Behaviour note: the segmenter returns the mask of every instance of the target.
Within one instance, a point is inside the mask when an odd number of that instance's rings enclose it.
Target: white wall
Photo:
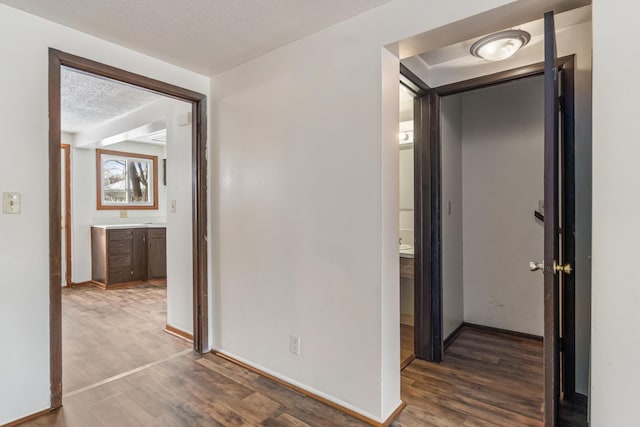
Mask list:
[[[465,93],[462,97],[462,170],[464,289],[464,318],[466,322],[543,336],[543,274],[529,272],[528,265],[530,260],[541,260],[543,255],[543,226],[533,215],[539,200],[543,200],[543,130],[543,77],[526,79]]]
[[[638,425],[638,400],[640,337],[636,331],[640,320],[640,272],[637,267],[640,230],[640,201],[638,195],[640,147],[637,136],[640,132],[637,103],[640,93],[635,73],[640,55],[640,46],[633,42],[622,45],[621,41],[634,40],[637,35],[637,17],[640,13],[640,4],[636,2],[595,0],[593,22],[593,132],[593,268],[591,398],[591,425],[595,427]]]
[[[212,83],[215,153],[214,186],[218,186],[216,236],[218,258],[216,320],[219,324],[214,341],[215,347],[378,420],[386,418],[399,403],[399,348],[388,343],[398,341],[398,295],[397,166],[398,62],[380,48],[408,36],[505,2],[460,1],[453,4],[420,0],[407,0],[387,4],[284,47],[213,78]],[[302,355],[298,358],[287,352],[289,333],[301,336]],[[395,114],[383,98],[391,93],[396,95],[388,100],[395,107]],[[394,221],[386,225],[388,206]],[[387,124],[395,118],[395,126]]]
[[[135,224],[148,222],[157,223],[166,223],[166,188],[162,183],[162,160],[164,156],[164,147],[133,142],[125,142],[109,146],[108,149],[118,151],[156,156],[158,163],[158,210],[126,210],[128,218],[120,218],[120,210],[96,210],[97,195],[96,180],[96,149],[71,149],[71,156],[72,222],[72,281],[76,283],[85,282],[91,280],[91,240],[90,229],[91,225],[128,223]]]
[[[0,356],[0,425],[49,407],[50,400],[49,375],[49,253],[48,227],[49,219],[48,196],[48,47],[52,47],[204,93],[209,92],[209,78],[183,69],[13,9],[0,4],[0,55],[12,59],[2,66],[0,85],[0,116],[2,120],[2,138],[0,145],[5,153],[0,162],[0,191],[17,191],[22,193],[22,213],[18,215],[0,215],[0,268],[3,273],[0,285],[0,334],[5,342],[17,345],[4,346]]]
[[[189,333],[193,333],[193,247],[192,210],[192,129],[191,124],[184,124],[183,118],[186,112],[191,111],[191,104],[181,101],[171,100],[171,105],[167,115],[167,143],[166,147],[167,161],[167,204],[166,208],[167,238],[167,324]],[[175,201],[176,211],[172,212],[170,206],[171,200]]]
[[[441,105],[441,136],[442,146],[441,151],[442,173],[441,191],[442,207],[442,235],[441,239],[442,263],[442,317],[443,338],[447,338],[464,320],[463,258],[463,211],[462,188],[462,107],[461,96],[455,95],[442,98]]]

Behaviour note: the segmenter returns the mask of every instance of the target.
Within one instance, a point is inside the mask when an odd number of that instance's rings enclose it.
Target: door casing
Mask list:
[[[441,97],[499,84],[544,73],[544,63],[538,63],[434,88],[430,88],[408,69],[401,65],[401,74],[422,90],[416,96],[414,104],[414,157],[415,225],[415,330],[415,354],[417,358],[433,362],[442,362],[444,348],[442,332],[442,272],[441,249],[441,160],[440,105]],[[563,224],[570,230],[575,230],[574,123],[574,55],[558,58],[558,66],[562,69],[564,122],[563,169],[566,176],[563,180],[563,199],[564,211]],[[563,322],[561,326],[563,335],[562,389],[565,399],[573,399],[575,392],[575,284],[573,274],[565,278],[562,299]],[[564,261],[575,267],[574,233],[563,233]]]
[[[61,89],[60,85],[61,67],[65,66],[98,76],[107,78],[149,90],[159,94],[190,103],[194,119],[192,125],[192,219],[193,265],[193,324],[194,350],[201,353],[208,350],[207,221],[207,191],[206,187],[207,171],[206,151],[207,129],[207,100],[206,95],[97,62],[50,48],[49,53],[49,240],[50,253],[49,260],[50,281],[49,285],[50,303],[50,358],[51,410],[62,406],[62,335],[61,262],[61,227],[60,223],[61,209],[61,157],[60,153],[61,133]]]

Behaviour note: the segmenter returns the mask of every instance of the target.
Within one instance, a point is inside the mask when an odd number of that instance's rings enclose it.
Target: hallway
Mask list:
[[[156,362],[94,387],[65,397],[62,410],[25,424],[27,426],[147,426],[229,426],[252,425],[275,426],[361,426],[365,423],[212,354],[200,355],[184,349],[189,346],[176,338],[174,354],[158,357]],[[486,425],[497,426],[540,426],[542,418],[542,342],[466,328],[445,352],[445,362],[436,365],[415,359],[402,373],[402,397],[408,405],[393,427]],[[129,298],[125,312],[140,313],[140,306],[148,303],[141,299]],[[86,289],[87,297],[96,290]]]

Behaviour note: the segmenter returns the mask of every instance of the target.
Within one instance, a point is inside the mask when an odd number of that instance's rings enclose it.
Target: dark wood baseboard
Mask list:
[[[189,342],[193,343],[193,335],[183,330],[174,327],[168,324],[166,324],[164,331],[172,335],[176,336],[185,340]]]
[[[372,426],[381,427],[389,427],[407,405],[403,400],[395,411],[383,422],[379,422],[325,398],[279,378],[218,351],[212,351],[212,353],[219,357],[275,382],[287,388],[326,405],[366,423]]]
[[[415,358],[415,353],[413,353],[411,354],[403,360],[401,360],[400,369],[401,371],[407,367],[416,357]]]
[[[543,341],[543,337],[536,335],[525,333],[508,330],[487,326],[470,323],[465,322],[460,326],[471,328],[489,333],[508,335],[529,339],[542,342]]]
[[[443,344],[443,350],[446,350],[455,340],[460,334],[464,328],[465,327],[465,323],[463,322],[450,334],[444,339]]]
[[[144,284],[155,286],[166,286],[167,282],[166,279],[156,279],[158,280],[135,281],[115,284],[107,286],[102,282],[92,280],[86,283],[97,287],[103,290],[107,290],[127,288],[136,286]]]
[[[0,427],[12,427],[20,425],[38,418],[42,416],[46,415],[56,409],[47,408],[47,409],[40,411],[10,422],[1,426]]]
[[[92,285],[92,282],[90,281],[86,281],[82,282],[70,282],[65,286],[69,288],[74,288],[90,286]]]

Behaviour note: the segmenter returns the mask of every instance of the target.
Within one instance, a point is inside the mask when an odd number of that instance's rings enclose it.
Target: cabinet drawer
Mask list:
[[[109,243],[109,254],[115,254],[132,253],[132,240],[111,240]]]
[[[117,269],[109,270],[109,276],[108,280],[109,284],[120,283],[128,282],[132,280],[131,277],[131,270],[128,268],[124,269]]]
[[[150,239],[159,238],[166,238],[166,229],[164,228],[149,228],[147,231],[149,240]]]
[[[120,230],[109,230],[108,233],[108,237],[110,241],[117,240],[132,240],[133,236],[133,230],[131,229],[124,229]]]
[[[129,271],[131,269],[132,261],[132,256],[129,252],[124,254],[113,254],[109,256],[109,269],[120,269],[126,266]]]
[[[410,258],[408,258],[400,257],[400,277],[404,278],[413,279],[414,277],[414,259]]]

